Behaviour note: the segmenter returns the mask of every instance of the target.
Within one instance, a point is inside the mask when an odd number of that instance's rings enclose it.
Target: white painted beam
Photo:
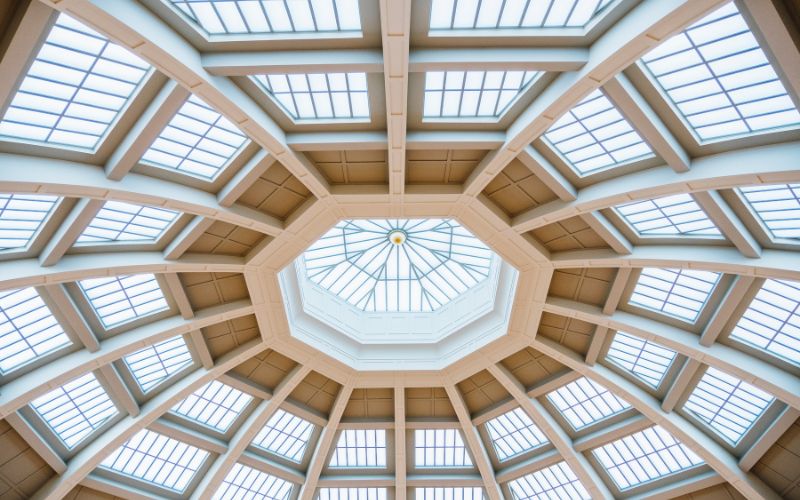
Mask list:
[[[252,185],[263,174],[275,163],[275,159],[264,150],[260,150],[245,164],[219,192],[216,196],[219,204],[225,207],[231,207]]]
[[[699,343],[704,346],[710,346],[714,344],[726,325],[731,321],[734,316],[736,310],[748,294],[751,289],[758,281],[759,286],[761,281],[749,276],[741,275],[736,277],[706,326],[700,336]]]
[[[62,285],[58,284],[53,284],[39,288],[40,295],[51,310],[57,319],[61,319],[66,323],[61,325],[72,332],[89,352],[97,352],[100,348],[100,344],[97,337],[78,310],[77,307]]]
[[[541,181],[563,201],[574,201],[577,197],[577,192],[575,188],[565,176],[560,172],[540,153],[529,145],[523,148],[518,155],[518,159],[535,174],[537,178]]]
[[[175,237],[167,246],[163,251],[164,258],[168,260],[173,260],[178,259],[185,254],[200,236],[213,225],[214,220],[200,216],[195,216]]]
[[[631,253],[633,246],[623,234],[600,212],[593,212],[586,214],[581,214],[579,217],[609,245],[611,249],[619,254],[627,255]]]
[[[163,276],[165,282],[169,293],[176,305],[179,312],[184,319],[190,319],[194,316],[194,312],[192,308],[185,290],[177,273],[164,273]]]
[[[690,358],[685,360],[683,365],[672,383],[668,389],[662,401],[661,406],[664,411],[671,412],[677,407],[678,403],[686,391],[689,387],[690,383],[701,367],[701,362],[696,359]]]
[[[406,430],[405,388],[401,386],[396,386],[393,393],[394,407],[394,459],[395,475],[394,479],[395,483],[395,500],[406,500],[407,496],[408,480],[407,473]]]
[[[202,366],[207,369],[213,366],[213,359],[204,337],[200,330],[193,330],[188,335]]]
[[[30,424],[25,418],[15,412],[6,416],[5,420],[34,451],[40,457],[44,460],[46,464],[58,474],[63,474],[67,469],[67,465],[64,461],[58,454],[34,428]],[[26,470],[22,473],[31,473]]]
[[[215,52],[202,54],[201,59],[203,67],[212,75],[235,76],[264,75],[269,74],[354,72],[375,73],[382,72],[384,68],[383,57],[380,50],[366,49],[337,49],[333,50],[302,50],[239,52]]]
[[[123,408],[129,415],[134,417],[139,414],[140,408],[138,403],[125,383],[114,365],[109,363],[102,366],[98,367],[98,371],[103,377],[109,388],[111,398]]]
[[[565,48],[551,47],[520,48],[516,47],[459,47],[453,48],[416,49],[410,52],[409,71],[417,73],[431,71],[465,70],[534,71],[553,71],[558,72],[579,70],[587,61],[589,56],[589,49],[574,47]]]
[[[761,247],[754,237],[716,190],[693,193],[695,200],[709,218],[743,255],[750,258],[758,258],[761,254]]]
[[[82,198],[77,201],[75,205],[70,211],[51,237],[39,255],[39,261],[41,266],[51,266],[57,263],[72,246],[83,231],[103,206],[105,201],[97,199]]]
[[[745,471],[750,471],[756,464],[794,424],[800,416],[800,411],[794,408],[786,407],[780,414],[748,449],[741,457],[739,461],[740,468]]]

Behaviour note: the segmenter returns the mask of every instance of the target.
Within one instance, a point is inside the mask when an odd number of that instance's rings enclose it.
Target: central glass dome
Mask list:
[[[455,221],[448,219],[372,219],[368,220],[343,220],[331,229],[304,253],[303,260],[308,279],[359,309],[369,312],[433,312],[448,303],[484,280],[489,276],[494,253],[477,238]]]

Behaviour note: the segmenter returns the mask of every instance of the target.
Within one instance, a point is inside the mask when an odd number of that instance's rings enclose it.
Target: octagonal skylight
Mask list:
[[[455,221],[444,219],[398,219],[394,220],[346,220],[339,223],[315,243],[304,253],[303,257],[308,279],[361,310],[371,312],[428,312],[437,310],[488,277],[494,253],[489,248]]]

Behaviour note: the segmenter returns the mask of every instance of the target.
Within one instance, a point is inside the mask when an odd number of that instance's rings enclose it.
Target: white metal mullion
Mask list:
[[[702,192],[696,192],[693,196],[696,202],[724,236],[728,238],[745,257],[758,258],[762,250],[760,245],[741,221],[722,198],[716,190],[710,190]]]

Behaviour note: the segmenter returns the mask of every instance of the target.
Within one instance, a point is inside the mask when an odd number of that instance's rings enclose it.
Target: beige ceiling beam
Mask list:
[[[379,49],[337,49],[335,50],[301,50],[242,52],[215,52],[201,54],[202,65],[211,75],[228,76],[241,76],[274,74],[354,72],[375,73],[384,71],[383,55]]]
[[[97,371],[101,374],[107,385],[109,394],[113,401],[119,404],[127,414],[134,417],[138,415],[140,411],[140,407],[130,390],[123,380],[117,369],[113,364],[109,363],[102,366],[98,367]]]
[[[66,471],[47,482],[33,497],[40,500],[55,500],[64,498],[78,484],[99,465],[108,454],[123,444],[139,431],[147,427],[176,404],[204,385],[210,382],[223,373],[262,351],[265,346],[258,340],[253,340],[236,348],[218,359],[212,369],[199,368],[173,383],[142,406],[141,411],[136,417],[127,416],[98,436],[69,460]]]
[[[39,255],[39,261],[41,266],[51,266],[57,263],[73,245],[80,235],[101,209],[106,201],[98,199],[83,198],[78,200],[66,217],[61,223],[49,240]]]
[[[305,475],[293,468],[272,461],[261,455],[245,450],[238,459],[238,463],[280,478],[298,485],[302,484],[305,480]]]
[[[794,407],[800,409],[800,378],[774,365],[726,345],[718,344],[707,346],[700,344],[698,335],[688,331],[647,318],[623,311],[617,311],[609,315],[603,314],[600,308],[571,300],[549,297],[544,306],[544,310],[551,313],[581,320],[615,330],[620,330],[660,344],[677,352],[726,372],[752,384]]]
[[[173,273],[164,273],[163,278],[169,293],[173,300],[179,312],[184,319],[191,319],[194,315],[194,311],[190,303],[189,299],[177,273],[171,272]]]
[[[761,246],[716,190],[694,192],[694,199],[720,231],[744,256],[751,258],[758,258],[761,254]]]
[[[560,200],[568,202],[577,199],[577,191],[567,178],[546,158],[529,144],[521,150],[517,158],[543,182]]]
[[[555,72],[576,71],[586,64],[589,57],[589,49],[574,47],[565,48],[549,47],[522,48],[518,47],[460,47],[450,48],[415,49],[410,52],[409,63],[409,71],[417,73],[431,71],[497,70],[502,71],[551,71]]]
[[[58,474],[63,474],[67,469],[66,463],[60,456],[31,424],[20,414],[15,412],[6,416],[5,420],[36,453],[51,468]],[[24,473],[31,473],[25,469]]]
[[[67,380],[71,380],[85,373],[112,362],[140,349],[161,341],[218,323],[252,314],[253,308],[249,301],[243,300],[202,310],[191,320],[185,320],[176,315],[134,328],[101,341],[98,350],[94,352],[84,349],[65,355],[31,371],[5,384],[0,395],[0,416],[4,416],[24,406],[32,400],[61,385]]]
[[[707,347],[713,345],[721,334],[726,325],[733,319],[737,319],[736,314],[738,307],[742,304],[744,300],[749,300],[748,293],[756,284],[760,286],[762,281],[750,276],[740,276],[736,277],[709,321],[701,333],[699,340],[700,344]]]
[[[227,207],[231,207],[256,181],[263,174],[275,163],[275,159],[263,149],[257,152],[233,177],[216,195],[218,203],[222,206]]]
[[[632,272],[631,268],[619,268],[609,289],[608,294],[602,308],[602,314],[612,314],[618,307]],[[589,347],[585,356],[585,360],[586,364],[591,365],[595,364],[605,345],[607,337],[612,333],[607,327],[597,325],[595,329]]]
[[[689,358],[684,361],[677,375],[664,396],[661,403],[661,408],[665,411],[670,412],[675,409],[697,373],[701,368],[701,362],[693,358]]]
[[[649,50],[679,30],[723,3],[723,0],[645,0],[634,8],[594,42],[590,48],[587,62],[578,71],[565,73],[557,77],[520,115],[509,127],[505,144],[493,154],[484,159],[470,176],[464,190],[466,194],[475,195],[483,190],[500,171],[527,145],[540,136],[560,117],[591,92],[598,88],[627,66],[633,63]]]
[[[610,246],[612,250],[619,254],[625,255],[629,255],[632,251],[633,246],[617,227],[612,224],[602,213],[596,211],[591,213],[578,215],[581,219]]]
[[[95,333],[90,327],[72,299],[61,284],[53,284],[41,287],[37,287],[37,292],[54,315],[59,323],[67,332],[72,333],[89,352],[97,352],[100,348],[100,343]]]
[[[112,480],[106,477],[102,477],[94,473],[89,473],[78,485],[105,493],[117,498],[123,498],[127,500],[164,500],[150,492],[146,492],[129,484],[124,484],[120,482]]]
[[[407,470],[407,463],[406,418],[405,388],[401,386],[395,386],[393,395],[394,411],[394,443],[395,493],[394,500],[406,500],[407,496],[408,479]]]
[[[750,471],[756,464],[777,442],[794,424],[800,416],[800,411],[791,407],[786,407],[739,459],[739,465],[742,470],[746,471]]]
[[[213,224],[215,220],[196,215],[174,238],[163,250],[163,255],[166,260],[175,260],[181,258],[205,231],[209,229]]]

